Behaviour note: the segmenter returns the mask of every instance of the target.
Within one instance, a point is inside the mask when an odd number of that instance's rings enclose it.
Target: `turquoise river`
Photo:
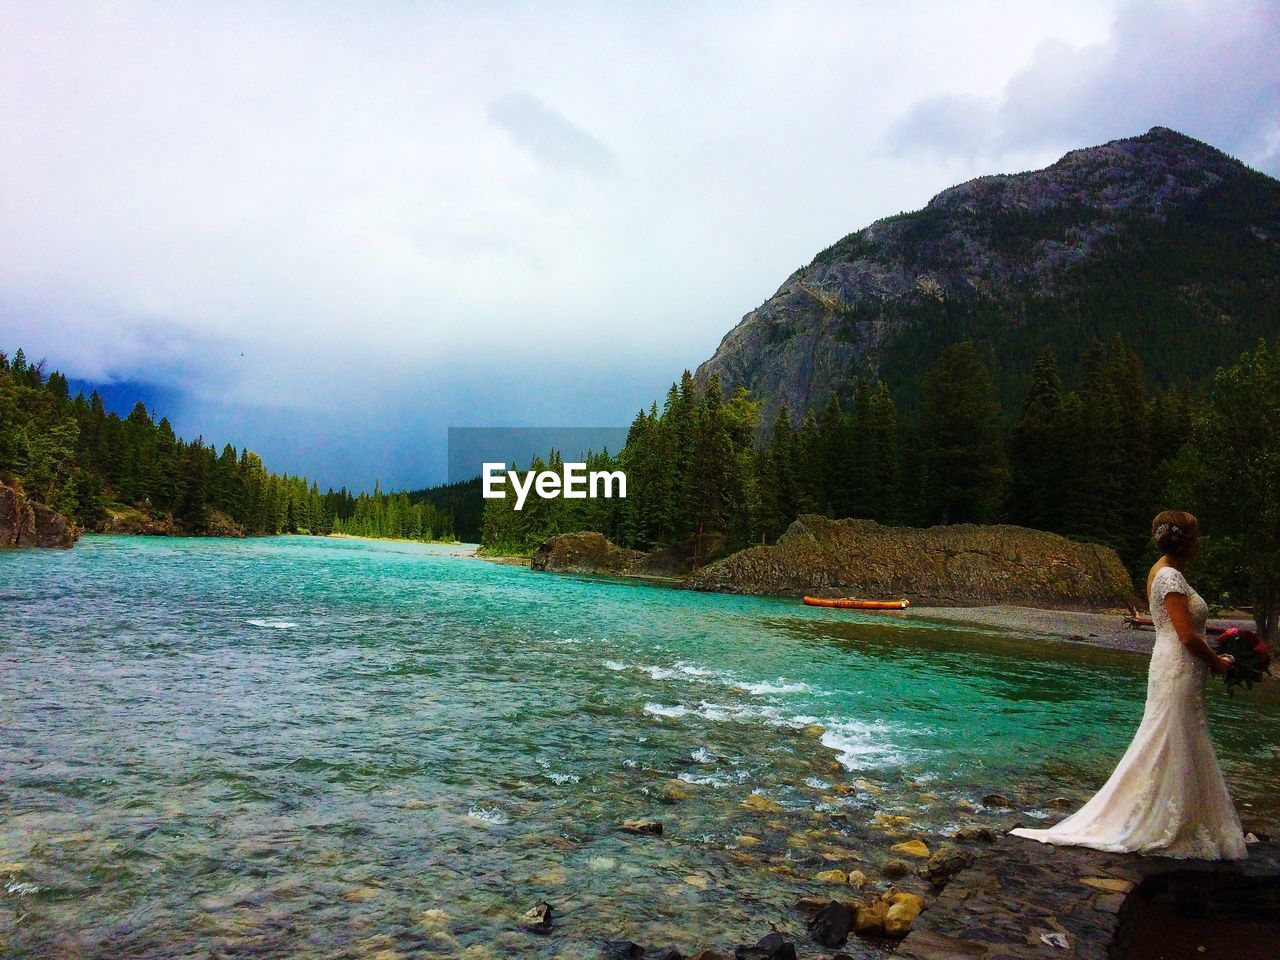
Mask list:
[[[962,824],[1050,823],[1102,782],[1138,724],[1145,684],[1144,656],[919,620],[809,609],[794,601],[717,595],[546,574],[484,562],[451,548],[334,539],[180,540],[88,536],[74,550],[0,553],[0,957],[144,957],[598,957],[602,940],[623,938],[684,949],[753,942],[775,925],[804,943],[799,897],[842,894],[814,877],[828,869],[862,870],[877,888],[892,845],[914,837],[934,848]],[[1247,827],[1264,832],[1280,821],[1280,700],[1274,686],[1229,700],[1214,682],[1209,707],[1220,758]],[[554,905],[556,930],[545,937],[521,930],[518,918],[539,899]],[[615,828],[626,817],[661,820],[663,836],[632,836]],[[877,956],[875,945],[852,943],[856,955]]]

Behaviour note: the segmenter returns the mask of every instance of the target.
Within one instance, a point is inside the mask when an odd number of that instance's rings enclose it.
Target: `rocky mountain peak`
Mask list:
[[[726,387],[742,383],[765,402],[761,416],[770,423],[780,402],[796,413],[823,403],[855,374],[880,375],[887,359],[898,368],[917,359],[894,354],[914,337],[937,348],[973,334],[964,314],[1004,303],[1022,341],[1054,342],[1057,331],[1026,331],[1027,307],[1076,297],[1092,265],[1134,256],[1145,263],[1160,243],[1177,243],[1182,254],[1189,241],[1174,223],[1202,222],[1215,247],[1256,244],[1270,258],[1280,252],[1280,185],[1209,145],[1159,125],[1144,134],[1070,152],[1048,167],[1028,172],[980,177],[939,192],[922,210],[885,218],[838,241],[788,278],[774,296],[742,319],[698,372],[700,379],[717,370]],[[1210,310],[1204,287],[1236,281],[1210,270],[1211,257],[1203,257],[1205,276],[1185,285],[1198,310]],[[937,323],[940,310],[952,328],[920,334],[920,324]],[[1004,337],[988,330],[999,355]],[[1136,317],[1133,326],[1147,333],[1152,325]],[[1162,229],[1178,236],[1158,239]]]

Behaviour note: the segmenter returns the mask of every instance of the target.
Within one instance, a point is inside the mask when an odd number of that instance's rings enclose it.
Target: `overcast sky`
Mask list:
[[[76,378],[144,384],[183,434],[253,446],[274,469],[305,472],[325,485],[419,485],[444,479],[447,426],[624,424],[680,373],[708,357],[726,331],[819,249],[876,218],[922,205],[942,188],[980,174],[1041,167],[1067,150],[1166,124],[1203,139],[1274,175],[1280,172],[1280,3],[1011,2],[615,3],[0,3],[0,350],[20,345]]]

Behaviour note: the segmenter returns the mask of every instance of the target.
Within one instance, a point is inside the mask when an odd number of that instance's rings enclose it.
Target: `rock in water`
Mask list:
[[[81,532],[71,520],[47,506],[30,500],[22,492],[0,483],[0,547],[72,547]]]
[[[930,881],[936,884],[944,882],[970,865],[975,858],[970,851],[954,847],[946,847],[939,850],[929,857],[925,869],[925,874]]]
[[[645,960],[646,954],[645,948],[635,942],[623,940],[624,941],[608,941],[603,946],[601,954],[601,960]]]
[[[928,846],[922,841],[918,839],[912,839],[894,845],[890,848],[893,852],[897,852],[906,855],[919,858],[927,858],[931,855]]]
[[[797,960],[797,955],[793,944],[785,939],[780,933],[773,932],[763,938],[753,946],[738,946],[735,951],[735,960]]]
[[[540,571],[586,574],[627,575],[638,573],[647,556],[643,552],[618,547],[598,532],[576,532],[555,536],[540,544],[532,554],[530,562],[531,570]]]
[[[542,934],[550,933],[553,926],[553,910],[550,904],[544,901],[540,901],[522,916],[520,923],[523,927],[532,932]]]
[[[905,862],[895,859],[886,862],[881,871],[884,877],[891,879],[897,879],[906,875],[910,871]]]
[[[958,829],[954,835],[955,839],[965,842],[979,842],[992,843],[997,839],[994,831],[990,827],[979,825],[967,825]]]
[[[888,897],[889,905],[884,917],[884,931],[887,936],[896,937],[905,937],[910,930],[916,918],[922,910],[924,905],[923,899],[917,895],[900,891]]]
[[[692,573],[688,582],[696,589],[736,593],[796,596],[814,593],[899,597],[930,603],[970,605],[1013,603],[1055,606],[1116,606],[1124,603],[1132,591],[1131,578],[1117,554],[1109,547],[1074,542],[1055,534],[1014,526],[961,524],[926,528],[890,527],[859,519],[831,520],[811,513],[797,518],[774,545],[747,548]]]
[[[628,819],[619,824],[619,831],[639,835],[663,835],[663,824],[657,821],[644,819]]]
[[[870,903],[860,906],[855,914],[854,929],[859,936],[883,936],[885,931],[885,920],[890,906],[885,900],[876,900]]]
[[[810,933],[816,941],[825,946],[838,947],[844,944],[853,928],[855,916],[852,910],[844,904],[833,900],[818,911],[809,924]]]

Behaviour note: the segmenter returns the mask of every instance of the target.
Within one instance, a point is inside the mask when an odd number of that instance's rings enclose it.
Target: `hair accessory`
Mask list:
[[[1157,526],[1155,533],[1155,539],[1159,540],[1170,533],[1179,534],[1183,532],[1181,526],[1177,524],[1172,524],[1168,522],[1163,522]]]

